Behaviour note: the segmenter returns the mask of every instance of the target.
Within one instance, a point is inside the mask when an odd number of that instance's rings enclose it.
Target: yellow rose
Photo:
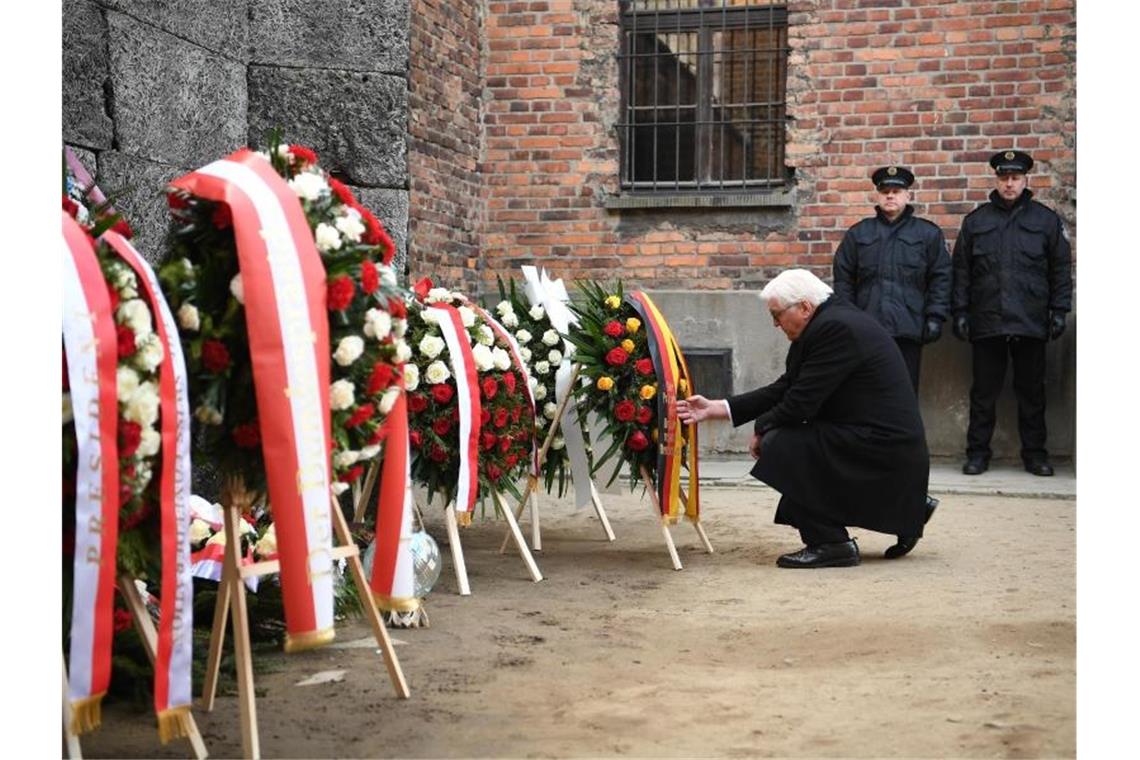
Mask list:
[[[635,344],[632,340],[627,338],[620,344],[622,349],[628,354],[632,354],[635,348]]]
[[[647,385],[642,386],[640,390],[640,398],[644,400],[651,400],[656,394],[657,388],[653,385]]]
[[[621,298],[616,295],[609,295],[605,300],[605,305],[611,309],[616,310],[620,308],[621,302]]]
[[[689,388],[687,380],[681,378],[678,383],[678,393],[683,397],[687,397],[688,392]]]
[[[598,378],[596,385],[600,391],[608,391],[612,389],[614,385],[613,379],[607,376],[602,376]]]
[[[626,320],[626,327],[627,331],[631,334],[637,333],[640,328],[641,324],[640,320],[636,318],[632,317]]]

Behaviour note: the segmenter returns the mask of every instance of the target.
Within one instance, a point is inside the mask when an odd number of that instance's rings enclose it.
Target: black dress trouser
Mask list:
[[[894,338],[896,344],[899,348],[907,368],[916,397],[918,393],[919,378],[921,361],[922,343],[913,339],[898,337]]]
[[[1046,460],[1045,386],[1046,340],[1015,336],[1000,336],[972,341],[973,365],[973,381],[970,393],[970,414],[967,438],[967,457],[988,460],[992,454],[990,443],[996,421],[996,403],[1002,388],[1008,359],[1012,359],[1014,392],[1017,400],[1021,455],[1025,462]]]
[[[845,526],[832,518],[813,512],[802,503],[782,495],[779,507],[780,511],[787,515],[791,524],[800,532],[801,539],[805,545],[810,546],[827,543],[846,542],[850,537]]]

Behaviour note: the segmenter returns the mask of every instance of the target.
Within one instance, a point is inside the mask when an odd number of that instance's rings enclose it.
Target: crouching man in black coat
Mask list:
[[[710,419],[730,419],[735,426],[755,420],[755,434],[749,447],[756,461],[751,474],[782,493],[774,521],[799,529],[805,548],[779,557],[777,566],[789,568],[841,567],[860,563],[859,549],[847,532],[848,525],[898,535],[898,543],[887,550],[887,558],[901,557],[915,547],[930,513],[925,500],[930,464],[923,425],[906,366],[891,336],[875,319],[842,299],[831,298],[831,288],[805,269],[782,272],[760,292],[775,322],[791,341],[784,374],[773,384],[723,400],[709,400],[697,394],[677,403],[680,418],[688,424]]]

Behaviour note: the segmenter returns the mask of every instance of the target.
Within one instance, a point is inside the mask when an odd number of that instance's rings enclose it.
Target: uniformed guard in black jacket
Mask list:
[[[888,166],[876,170],[871,177],[877,196],[876,215],[859,221],[848,230],[836,251],[833,263],[834,291],[875,318],[895,340],[904,358],[915,393],[918,389],[922,345],[936,341],[941,336],[943,322],[950,316],[951,264],[943,233],[937,225],[914,215],[909,189],[914,182],[914,174],[903,166]]]
[[[1026,471],[1045,477],[1054,474],[1046,452],[1045,396],[1046,341],[1062,336],[1072,299],[1071,252],[1059,215],[1033,199],[1025,177],[1034,164],[1029,154],[1013,150],[996,153],[989,162],[997,174],[997,187],[986,202],[965,217],[954,248],[952,309],[954,335],[972,343],[973,372],[964,474],[975,475],[987,470],[991,454],[990,443],[996,420],[996,402],[1003,384],[1008,358],[1012,359],[1022,458]]]
[[[925,500],[929,468],[929,456],[916,396],[909,385],[905,364],[891,337],[876,320],[843,299],[831,296],[831,288],[805,269],[783,271],[760,292],[774,320],[792,342],[786,360],[786,372],[772,384],[728,399],[710,400],[698,395],[677,402],[681,419],[687,423],[719,418],[738,425],[755,420],[751,451],[757,460],[751,474],[782,493],[774,521],[798,528],[805,548],[778,558],[778,566],[792,569],[859,565],[859,549],[847,533],[847,525],[898,535],[898,543],[887,550],[887,558],[901,557],[915,546],[933,509]]]

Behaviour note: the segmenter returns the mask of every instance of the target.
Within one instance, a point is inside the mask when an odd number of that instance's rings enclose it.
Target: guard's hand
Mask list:
[[[934,318],[927,318],[923,332],[922,341],[925,345],[936,341],[940,338],[942,331],[942,321]]]
[[[686,424],[692,424],[716,417],[716,412],[719,405],[700,395],[692,395],[685,399],[678,399],[677,404],[677,410],[680,420]]]
[[[954,335],[960,340],[967,341],[969,340],[969,328],[968,317],[965,315],[960,315],[955,317],[952,327]]]
[[[751,455],[754,460],[758,460],[760,455],[761,437],[759,434],[754,434],[749,445],[749,450]]]
[[[1066,328],[1066,313],[1059,311],[1050,311],[1050,326],[1049,331],[1050,339],[1055,340],[1059,338],[1064,332]]]

